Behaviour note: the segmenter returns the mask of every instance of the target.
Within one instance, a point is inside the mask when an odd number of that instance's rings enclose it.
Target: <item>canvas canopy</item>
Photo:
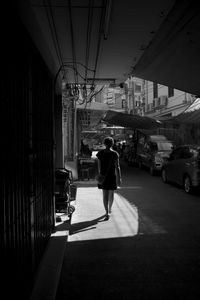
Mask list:
[[[163,124],[159,121],[145,116],[133,115],[119,112],[110,110],[104,115],[103,120],[104,121],[110,124],[115,125],[126,127],[133,129],[154,129],[159,127]]]

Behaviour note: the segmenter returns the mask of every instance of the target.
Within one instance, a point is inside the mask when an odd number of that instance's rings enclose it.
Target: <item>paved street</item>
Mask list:
[[[200,277],[200,194],[188,195],[180,188],[174,185],[164,184],[159,176],[151,177],[147,171],[134,168],[122,163],[122,169],[123,183],[121,188],[116,192],[112,215],[109,221],[103,221],[104,214],[101,191],[97,189],[95,183],[85,181],[79,184],[75,213],[73,215],[58,288],[56,300],[77,298],[82,299],[199,299],[200,295],[199,283]]]

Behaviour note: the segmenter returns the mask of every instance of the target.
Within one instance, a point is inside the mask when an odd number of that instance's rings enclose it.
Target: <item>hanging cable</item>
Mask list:
[[[72,17],[71,0],[68,0],[68,5],[69,5],[68,9],[69,11],[70,27],[71,40],[72,48],[73,65],[74,67],[74,78],[75,84],[79,84],[78,83],[77,68],[76,59],[75,44],[74,37],[73,22]]]
[[[93,84],[94,86],[94,82],[96,75],[97,68],[99,56],[100,52],[101,44],[103,29],[103,22],[105,14],[105,0],[102,0],[102,7],[100,19],[99,28],[98,38],[97,49],[95,63],[93,79]]]
[[[82,63],[80,62],[76,62],[76,64],[80,64],[81,66],[89,71],[94,72],[94,71],[95,70],[91,69]],[[67,61],[63,63],[65,64],[72,64],[75,62],[71,61],[67,62]]]
[[[64,62],[64,66],[69,68],[73,69],[76,75],[77,76],[78,76],[84,80],[85,80],[85,77],[80,74],[80,72],[78,72],[74,65],[65,64]],[[78,84],[78,78],[75,82],[75,84]]]
[[[63,70],[64,74],[65,72],[65,71],[62,57],[60,45],[58,38],[57,32],[54,19],[53,12],[51,4],[51,1],[47,0],[48,5],[46,5],[45,0],[43,0],[43,4],[45,5],[45,9],[47,17],[48,20],[51,33],[54,46],[56,53],[58,58],[59,64]]]
[[[92,27],[93,15],[93,0],[89,0],[88,6],[89,4],[88,17],[87,32],[86,45],[86,49],[85,66],[86,66],[85,73],[85,84],[87,81],[88,66],[90,50],[91,38]]]

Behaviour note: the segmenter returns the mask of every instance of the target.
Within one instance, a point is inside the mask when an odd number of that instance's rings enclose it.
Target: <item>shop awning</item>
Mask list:
[[[115,125],[126,127],[133,129],[154,129],[159,127],[163,124],[161,122],[152,118],[147,117],[143,116],[135,115],[128,114],[115,111],[109,110],[104,116],[102,120],[110,124]]]

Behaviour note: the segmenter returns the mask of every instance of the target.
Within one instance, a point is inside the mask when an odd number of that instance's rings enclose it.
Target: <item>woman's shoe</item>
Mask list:
[[[104,219],[104,221],[110,220],[109,219],[109,215],[106,215]]]

